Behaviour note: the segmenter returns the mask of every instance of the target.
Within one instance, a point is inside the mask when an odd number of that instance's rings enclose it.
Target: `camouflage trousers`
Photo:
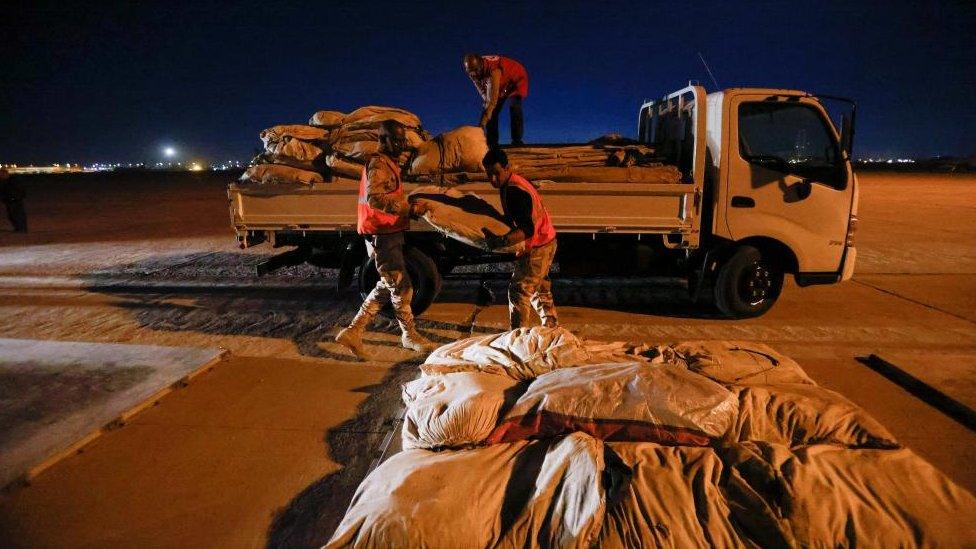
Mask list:
[[[406,268],[403,251],[405,241],[403,232],[393,234],[372,236],[369,245],[371,256],[374,260],[379,277],[375,286],[365,299],[350,326],[365,329],[371,320],[387,303],[391,304],[401,329],[405,332],[414,330],[414,319],[411,308],[411,303],[413,292],[411,284]]]
[[[524,326],[530,311],[530,305],[540,317],[543,326],[555,327],[558,321],[552,294],[549,272],[556,250],[556,241],[554,240],[548,244],[531,250],[517,259],[508,292],[510,324],[512,329]]]

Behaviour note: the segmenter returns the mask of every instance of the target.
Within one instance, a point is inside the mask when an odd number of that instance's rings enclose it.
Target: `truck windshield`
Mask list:
[[[838,188],[843,188],[846,182],[837,144],[824,119],[817,110],[808,105],[796,102],[764,101],[741,104],[739,111],[739,147],[741,156],[748,162],[786,173],[799,175]]]

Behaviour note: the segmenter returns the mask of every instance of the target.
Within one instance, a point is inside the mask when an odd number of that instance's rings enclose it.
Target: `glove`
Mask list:
[[[415,202],[410,205],[410,216],[414,218],[418,218],[422,217],[429,212],[430,208],[427,204],[420,202]]]
[[[489,250],[493,250],[501,248],[507,246],[507,239],[503,236],[490,234],[492,235],[486,235],[485,242],[486,246]]]

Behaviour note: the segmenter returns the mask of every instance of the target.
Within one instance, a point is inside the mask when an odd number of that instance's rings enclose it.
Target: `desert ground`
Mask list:
[[[272,252],[265,246],[240,251],[229,226],[225,188],[230,176],[219,174],[102,174],[25,178],[30,233],[17,234],[0,224],[0,338],[129,343],[229,349],[229,358],[156,405],[0,500],[0,546],[319,546],[329,538],[360,480],[376,461],[396,449],[399,385],[417,376],[418,357],[399,348],[392,326],[375,326],[366,339],[376,359],[362,364],[330,340],[339,325],[350,318],[360,301],[354,290],[334,295],[334,273],[306,266],[288,268],[261,279],[254,275],[253,266]],[[558,281],[554,289],[563,324],[586,338],[656,343],[694,339],[760,340],[796,359],[817,382],[846,396],[880,420],[900,440],[970,491],[976,491],[976,434],[857,359],[878,354],[973,408],[976,402],[976,175],[861,173],[857,274],[850,283],[799,289],[789,280],[779,303],[761,319],[730,321],[691,305],[682,286],[671,280]],[[447,282],[438,302],[420,319],[419,326],[432,340],[442,342],[506,327],[506,309],[502,301],[476,312],[474,282]],[[504,282],[493,287],[503,297]]]

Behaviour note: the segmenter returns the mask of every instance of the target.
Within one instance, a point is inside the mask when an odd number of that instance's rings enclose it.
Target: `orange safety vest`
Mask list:
[[[526,242],[526,248],[529,250],[543,246],[553,241],[556,237],[556,231],[552,223],[548,212],[542,203],[541,198],[536,188],[523,177],[513,173],[508,181],[508,185],[513,185],[526,192],[530,195],[532,202],[532,217],[534,228],[533,235]],[[507,208],[506,201],[503,197],[502,204],[506,217],[510,217]]]
[[[357,209],[357,232],[362,235],[373,235],[390,234],[408,230],[410,221],[409,216],[401,216],[373,208],[368,203],[368,161],[367,166],[363,168],[360,185]],[[393,173],[397,187],[388,193],[402,199],[404,194],[399,167],[390,159],[382,154],[378,154],[374,157],[387,165]]]

